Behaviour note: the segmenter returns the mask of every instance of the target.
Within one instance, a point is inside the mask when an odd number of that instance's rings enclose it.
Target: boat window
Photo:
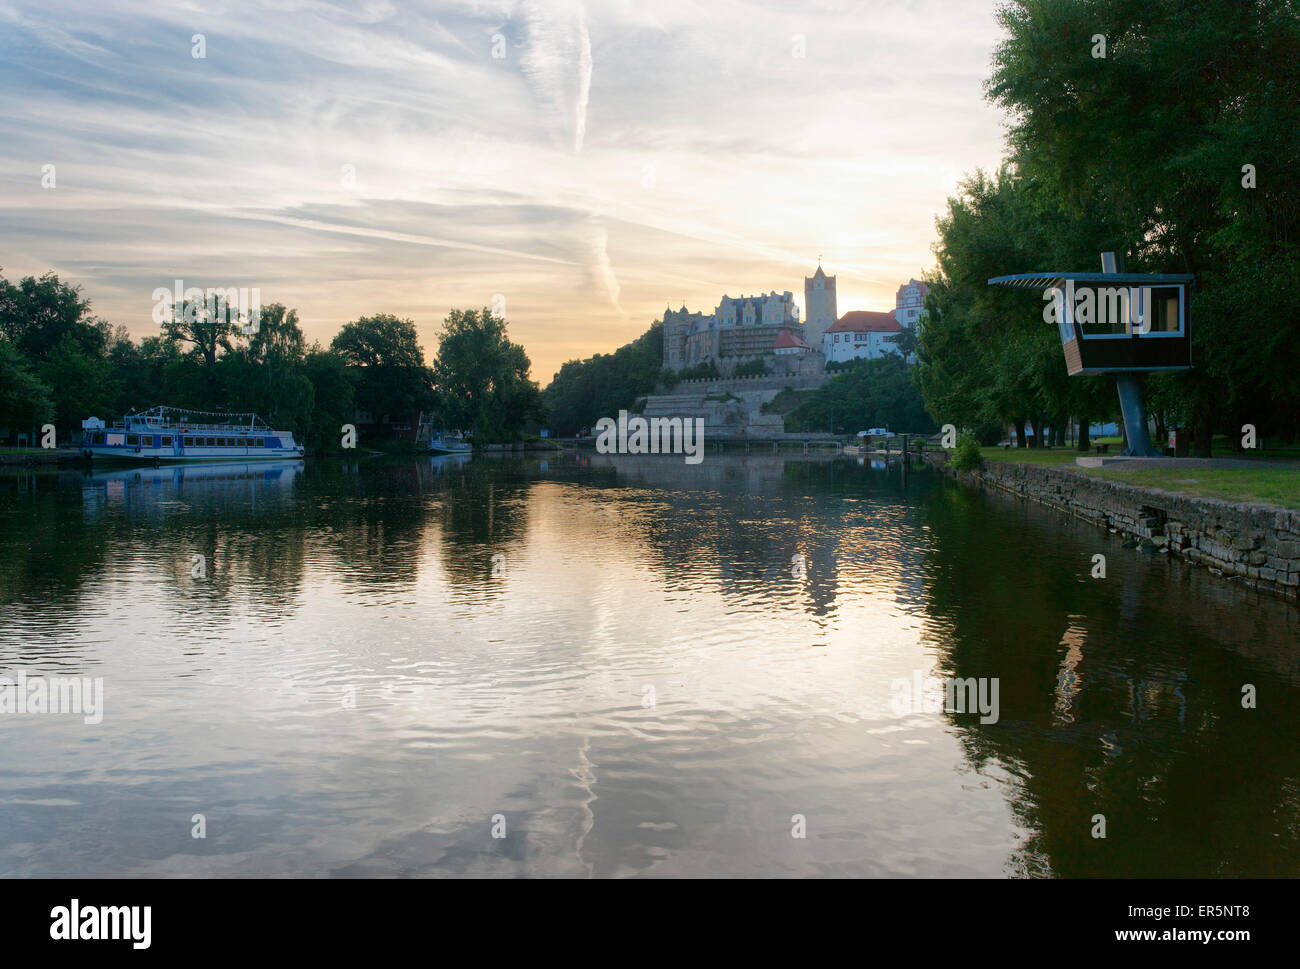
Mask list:
[[[138,435],[126,435],[126,446],[137,446],[139,442]]]
[[[255,438],[255,446],[260,448],[265,446],[264,438]]]
[[[172,435],[163,435],[161,439],[161,446],[167,447],[172,446]]]

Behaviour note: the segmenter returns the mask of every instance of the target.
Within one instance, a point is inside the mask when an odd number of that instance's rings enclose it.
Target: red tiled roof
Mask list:
[[[902,328],[895,318],[892,312],[876,311],[852,311],[845,314],[834,324],[826,330],[827,333],[848,332],[901,332]]]
[[[787,349],[792,348],[811,349],[806,341],[788,329],[782,328],[778,333],[774,343],[774,349]]]

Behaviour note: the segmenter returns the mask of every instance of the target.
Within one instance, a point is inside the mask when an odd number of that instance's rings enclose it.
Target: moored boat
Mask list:
[[[428,452],[435,454],[469,454],[472,450],[472,446],[466,442],[454,439],[444,439],[441,433],[434,433],[429,440]]]
[[[150,463],[271,460],[302,457],[306,449],[295,442],[292,432],[273,429],[255,414],[216,413],[158,406],[140,413],[132,414],[108,427],[96,417],[83,421],[83,454],[92,459]]]

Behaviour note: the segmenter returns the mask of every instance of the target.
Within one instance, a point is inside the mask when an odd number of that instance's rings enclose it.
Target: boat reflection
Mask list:
[[[166,465],[156,468],[143,468],[135,467],[87,474],[82,486],[113,492],[129,486],[152,487],[181,486],[210,482],[256,481],[277,482],[286,486],[292,483],[305,464],[302,460],[218,463],[198,465]]]

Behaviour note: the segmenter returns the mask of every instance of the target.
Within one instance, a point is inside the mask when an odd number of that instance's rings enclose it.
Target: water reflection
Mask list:
[[[704,464],[574,453],[539,460],[440,458],[0,475],[0,669],[104,676],[107,711],[99,729],[56,718],[0,716],[0,874],[764,874],[1294,874],[1300,867],[1297,833],[1297,621],[1294,609],[1019,502],[971,493],[941,478],[837,458],[709,455]],[[1000,718],[892,711],[890,682],[915,675],[999,678]],[[196,810],[210,817],[206,842],[188,837]],[[1109,579],[1088,577],[1094,553],[1108,555]],[[1259,709],[1241,709],[1241,684],[1257,686]],[[510,836],[491,838],[491,817],[505,815]],[[1090,838],[1096,813],[1108,820],[1106,841]],[[793,816],[806,818],[808,838],[791,838]]]

